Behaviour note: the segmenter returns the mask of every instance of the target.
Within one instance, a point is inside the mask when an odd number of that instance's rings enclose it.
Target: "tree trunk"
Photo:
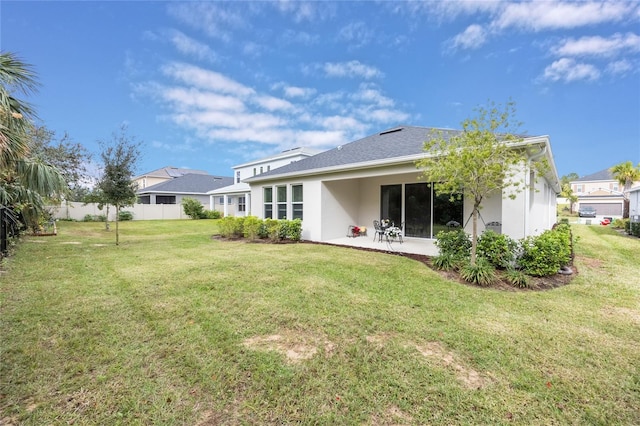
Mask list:
[[[475,265],[476,261],[477,241],[477,229],[478,211],[478,206],[474,205],[472,216],[472,239],[471,256],[470,261],[471,265]]]
[[[120,207],[119,206],[115,206],[116,210],[115,220],[116,230],[116,245],[119,245],[119,211]]]

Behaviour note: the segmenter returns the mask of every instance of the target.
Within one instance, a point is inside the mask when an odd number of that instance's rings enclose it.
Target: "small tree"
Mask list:
[[[520,124],[515,121],[515,104],[509,101],[502,111],[500,107],[491,101],[489,110],[481,107],[476,108],[477,117],[462,121],[462,132],[435,132],[423,146],[428,156],[417,162],[417,166],[422,169],[425,178],[433,183],[437,192],[442,193],[458,194],[451,197],[463,195],[472,199],[472,242],[470,263],[475,266],[477,243],[477,222],[482,203],[489,195],[501,195],[506,188],[510,190],[509,197],[514,198],[516,193],[523,190],[524,178],[519,167],[527,163],[529,154],[526,149],[516,145],[522,140],[517,131]],[[544,162],[539,162],[534,167],[542,169]]]
[[[184,212],[192,219],[202,219],[205,215],[204,208],[200,201],[190,197],[184,197],[182,200],[182,204]]]
[[[126,127],[122,126],[119,133],[114,133],[112,137],[112,144],[108,147],[103,141],[101,144],[103,149],[101,155],[104,165],[103,175],[98,184],[99,189],[102,191],[104,203],[113,205],[116,210],[116,245],[119,245],[119,222],[118,218],[121,207],[130,206],[136,202],[136,186],[132,179],[140,154],[139,148],[140,144],[136,142],[134,138],[129,138],[126,134]]]
[[[623,187],[623,196],[624,200],[623,213],[623,218],[629,218],[629,200],[626,194],[636,180],[640,180],[640,163],[636,168],[631,161],[627,161],[614,166],[610,170],[614,177]]]
[[[578,197],[573,191],[571,187],[571,182],[579,179],[579,175],[573,172],[560,178],[561,187],[561,191],[560,196],[567,199],[570,204],[569,212],[573,213],[574,209],[574,204],[578,201]]]

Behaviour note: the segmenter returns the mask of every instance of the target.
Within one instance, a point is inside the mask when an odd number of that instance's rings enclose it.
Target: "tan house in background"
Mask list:
[[[208,175],[207,171],[193,169],[179,168],[171,166],[165,166],[165,167],[148,172],[134,177],[133,182],[137,184],[137,189],[142,190],[151,186],[164,182],[169,181],[175,178],[183,176],[187,174],[197,174]]]
[[[596,211],[596,216],[617,217],[621,218],[623,215],[624,199],[623,188],[617,180],[613,176],[609,168],[583,177],[571,182],[571,188],[574,194],[578,197],[578,201],[574,206],[574,212],[584,207],[593,207]],[[632,186],[637,186],[637,182]]]

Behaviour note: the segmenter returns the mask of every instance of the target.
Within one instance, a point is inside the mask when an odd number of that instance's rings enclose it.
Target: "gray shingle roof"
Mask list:
[[[225,177],[209,175],[205,175],[196,173],[190,173],[148,187],[138,191],[137,194],[163,192],[164,193],[178,193],[205,194],[209,191],[234,184],[234,179],[231,177]]]
[[[422,154],[424,142],[428,139],[431,132],[436,131],[443,131],[444,137],[460,133],[459,130],[444,129],[410,126],[399,126],[366,137],[287,165],[248,179],[247,182],[283,174],[296,173],[339,166],[370,162]]]
[[[188,174],[200,174],[207,175],[208,173],[203,170],[181,168],[170,166],[165,166],[165,167],[158,169],[136,176],[138,178],[143,176],[154,177],[170,178],[174,178]]]
[[[602,170],[598,172],[585,176],[581,177],[573,182],[584,181],[611,181],[615,180],[611,172],[609,167],[608,169]]]

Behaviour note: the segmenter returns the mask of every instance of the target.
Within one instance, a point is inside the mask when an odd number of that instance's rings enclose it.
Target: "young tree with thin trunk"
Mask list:
[[[631,161],[627,161],[614,166],[610,170],[614,177],[623,187],[623,196],[624,200],[623,213],[623,218],[629,218],[629,200],[626,194],[632,186],[634,182],[640,180],[640,163],[636,168]]]
[[[478,217],[484,200],[490,196],[503,196],[503,193],[512,198],[524,189],[524,178],[521,166],[526,165],[529,154],[526,148],[517,144],[523,140],[518,131],[520,123],[515,120],[515,104],[509,101],[502,110],[500,105],[490,102],[488,109],[481,107],[476,108],[476,117],[467,119],[462,122],[462,131],[435,132],[424,145],[427,156],[416,164],[422,169],[424,177],[430,182],[434,182],[434,188],[439,193],[458,194],[453,196],[469,197],[472,203],[472,237],[471,264],[475,266],[478,230]],[[544,168],[545,162],[538,162],[531,167]]]
[[[113,133],[111,144],[101,143],[103,149],[101,154],[104,168],[102,177],[99,182],[98,186],[103,196],[104,203],[114,205],[116,213],[115,219],[116,229],[116,245],[119,245],[119,212],[122,207],[133,205],[137,200],[136,192],[137,188],[132,178],[140,156],[140,143],[136,142],[135,138],[127,136],[125,126],[123,126],[118,133]]]

